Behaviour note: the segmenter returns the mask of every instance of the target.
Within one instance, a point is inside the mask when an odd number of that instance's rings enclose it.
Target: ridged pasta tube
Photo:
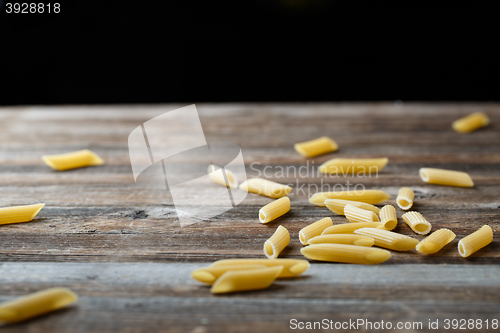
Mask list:
[[[225,186],[229,188],[235,189],[238,188],[238,182],[236,178],[233,173],[229,170],[227,169],[223,169],[217,166],[213,165],[209,165],[208,169],[208,173],[211,180],[220,185]]]
[[[269,259],[276,259],[285,247],[289,244],[290,240],[290,235],[288,230],[284,227],[280,225],[275,232],[264,244],[264,252],[265,256]]]
[[[395,208],[391,205],[385,205],[380,211],[380,226],[384,228],[386,230],[393,230],[397,225],[397,217]]]
[[[220,265],[205,267],[196,270],[191,273],[191,277],[196,280],[204,283],[212,285],[222,274],[228,271],[247,270],[263,268],[268,267],[264,265],[252,264],[242,264],[240,265]]]
[[[334,225],[325,229],[322,233],[322,235],[335,234],[351,234],[356,230],[362,228],[377,228],[380,224],[381,223],[373,222],[363,222],[359,223],[349,223]]]
[[[468,133],[476,130],[482,127],[486,126],[490,123],[490,119],[485,113],[481,112],[474,112],[464,117],[454,121],[452,124],[452,128],[456,131],[460,133]]]
[[[358,159],[350,158],[336,158],[325,162],[319,167],[319,171],[326,174],[347,175],[351,174],[355,176],[361,173],[364,175],[368,175],[373,173],[377,173],[383,169],[388,163],[388,158],[364,158]]]
[[[33,220],[45,205],[44,202],[40,204],[28,205],[23,206],[19,206],[0,208],[0,224],[7,224],[24,222],[28,222]]]
[[[419,243],[416,247],[417,251],[424,254],[432,254],[437,252],[453,240],[456,236],[451,230],[443,228],[436,231],[432,233],[432,234],[421,241]]]
[[[299,239],[302,245],[306,245],[308,244],[308,240],[316,236],[318,236],[327,228],[333,225],[331,218],[327,217],[308,225],[299,231]]]
[[[403,210],[407,210],[411,208],[413,204],[413,202],[415,195],[413,190],[407,187],[402,187],[399,191],[398,195],[396,199],[397,205]]]
[[[246,191],[258,194],[273,198],[280,198],[287,195],[291,192],[292,188],[290,186],[281,184],[271,181],[259,178],[252,178],[242,183],[239,188]]]
[[[338,244],[313,244],[315,245],[310,245],[301,249],[301,253],[309,259],[323,261],[357,264],[378,264],[387,260],[391,257],[391,253],[386,250],[369,247],[361,246]]]
[[[265,289],[269,287],[280,274],[283,269],[283,266],[276,266],[272,267],[268,267],[256,269],[232,271],[228,271],[222,274],[215,282],[212,286],[211,291],[212,293],[217,294],[235,292],[253,290]]]
[[[297,259],[284,259],[280,258],[274,259],[263,259],[245,258],[240,259],[226,259],[217,261],[212,263],[210,267],[228,266],[249,265],[263,265],[267,267],[282,266],[284,267],[279,276],[281,278],[295,277],[301,274],[307,270],[310,266],[309,262],[305,260]]]
[[[440,185],[460,187],[473,187],[474,184],[471,178],[467,173],[463,172],[450,170],[431,168],[421,168],[419,171],[419,175],[422,180],[427,183]]]
[[[344,209],[344,212],[346,217],[351,223],[364,222],[379,222],[379,219],[377,215],[372,211],[359,208],[349,204],[347,204]]]
[[[429,233],[430,232],[432,227],[430,223],[418,212],[412,211],[413,212],[408,212],[402,215],[402,217],[405,223],[416,233],[421,235],[425,235]]]
[[[362,202],[348,200],[334,199],[328,199],[324,201],[324,202],[327,208],[336,213],[341,215],[345,215],[344,212],[344,207],[348,204],[362,209],[371,211],[375,213],[375,214],[379,214],[380,210],[378,207]]]
[[[380,229],[376,228],[362,228],[354,231],[355,235],[356,234],[367,236],[373,238],[375,246],[377,246],[397,251],[408,251],[414,249],[419,242],[417,239],[390,231]]]
[[[316,236],[308,241],[309,244],[317,244],[328,243],[341,244],[363,246],[373,246],[374,242],[373,238],[361,235],[349,234],[329,234],[325,235]]]
[[[267,223],[274,220],[288,212],[290,209],[290,199],[287,197],[283,197],[276,200],[266,205],[259,210],[259,221],[262,223]]]
[[[306,157],[313,157],[331,152],[337,151],[338,147],[337,143],[329,137],[321,137],[316,139],[304,142],[298,143],[294,145],[294,149],[300,154]]]
[[[370,204],[375,204],[383,202],[390,199],[390,195],[386,192],[379,190],[365,190],[359,191],[353,190],[355,191],[344,191],[322,192],[315,193],[309,200],[309,202],[317,206],[325,206],[325,200],[330,199],[338,199],[355,201],[362,202]]]
[[[56,170],[62,171],[77,168],[100,165],[104,164],[104,161],[97,154],[87,149],[82,150],[69,153],[53,155],[46,155],[42,156],[43,161],[52,168]]]
[[[491,243],[493,239],[493,234],[492,230],[488,225],[484,225],[483,227],[460,240],[458,244],[458,250],[460,255],[465,258]]]

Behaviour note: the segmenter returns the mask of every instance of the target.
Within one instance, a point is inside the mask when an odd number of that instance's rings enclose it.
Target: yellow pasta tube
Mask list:
[[[371,211],[375,213],[375,214],[379,214],[380,210],[378,207],[362,202],[348,200],[334,199],[326,199],[324,202],[327,208],[336,213],[342,215],[344,215],[344,207],[348,204],[362,209]]]
[[[69,153],[53,155],[46,155],[42,156],[43,161],[50,167],[56,170],[62,171],[77,168],[100,165],[104,164],[104,161],[97,154],[87,149]]]
[[[299,231],[299,239],[302,245],[306,245],[308,244],[308,240],[316,236],[318,236],[327,228],[333,225],[331,218],[327,217],[313,223],[306,227],[305,227]]]
[[[263,268],[268,267],[264,265],[252,264],[243,264],[241,265],[220,265],[205,267],[196,270],[191,273],[192,278],[198,281],[212,285],[222,274],[228,271],[247,270]]]
[[[456,236],[451,230],[442,228],[436,231],[431,234],[431,235],[420,241],[416,247],[417,251],[424,254],[432,254],[437,252],[442,249],[442,248],[453,240]]]
[[[460,187],[473,187],[474,184],[471,178],[468,174],[464,172],[432,168],[421,168],[419,171],[419,175],[422,180],[427,183],[440,185]]]
[[[461,256],[465,258],[491,243],[493,239],[493,234],[492,230],[488,225],[484,225],[483,227],[460,240],[458,244],[458,250]]]
[[[482,127],[486,126],[490,123],[490,119],[485,113],[481,112],[476,112],[468,115],[464,117],[454,121],[452,124],[452,128],[456,131],[462,133],[468,133],[476,130]]]
[[[373,246],[374,242],[373,238],[365,236],[352,234],[329,234],[317,236],[313,238],[308,241],[309,244],[317,244],[328,243],[341,244],[363,246]]]
[[[262,259],[244,258],[242,259],[226,259],[217,261],[213,263],[210,267],[226,266],[249,265],[263,265],[267,267],[283,266],[283,270],[281,272],[279,276],[281,278],[294,277],[299,275],[306,271],[310,266],[309,262],[305,260],[295,259],[284,259],[280,258],[274,259]]]
[[[211,180],[220,185],[228,187],[234,189],[238,188],[238,182],[236,178],[233,173],[229,170],[220,168],[220,167],[213,165],[209,165],[208,169],[208,173]]]
[[[312,157],[336,151],[338,150],[338,146],[335,141],[328,137],[321,137],[316,139],[304,142],[298,143],[294,145],[294,149],[300,154],[306,157]]]
[[[346,217],[351,223],[364,222],[379,222],[379,219],[377,215],[372,211],[367,210],[359,208],[349,204],[347,204],[344,209],[344,212]]]
[[[413,202],[415,195],[412,189],[411,189],[407,187],[402,187],[399,191],[396,201],[399,207],[403,210],[407,210],[411,208],[413,204]]]
[[[374,239],[374,245],[385,248],[398,251],[408,251],[414,249],[419,242],[417,239],[390,231],[376,228],[362,228],[354,231],[353,233],[370,237]]]
[[[264,244],[264,252],[265,256],[269,259],[276,259],[283,249],[289,244],[290,240],[290,235],[288,230],[284,227],[280,225],[275,232]]]
[[[395,206],[389,205],[385,205],[380,211],[380,227],[386,230],[393,230],[398,224],[398,219],[396,215],[396,208],[393,207]]]
[[[67,288],[52,288],[34,293],[0,304],[0,322],[9,324],[23,321],[40,315],[60,309],[74,302],[78,299],[77,295]]]
[[[388,163],[388,158],[372,158],[356,159],[340,158],[336,158],[325,162],[319,168],[320,173],[332,174],[336,174],[347,175],[351,174],[354,176],[361,174],[365,175],[373,173],[377,173],[383,169]]]
[[[301,249],[301,253],[309,259],[315,260],[346,263],[357,264],[378,264],[388,260],[391,256],[390,252],[386,250],[362,246],[339,244],[333,244],[325,243],[323,244],[318,244],[310,245]]]
[[[287,197],[283,197],[270,203],[266,205],[259,210],[259,221],[262,223],[267,223],[287,213],[290,209],[290,199]]]
[[[271,181],[259,178],[252,178],[242,183],[239,187],[243,190],[273,198],[280,198],[287,195],[291,192],[292,188],[290,186],[281,184]]]
[[[275,266],[273,267],[268,267],[256,269],[233,271],[227,271],[220,276],[212,286],[211,292],[215,294],[264,289],[268,288],[280,274],[283,269],[283,266]]]
[[[408,212],[402,215],[402,217],[405,223],[416,233],[421,235],[425,235],[429,233],[432,227],[430,223],[418,212],[411,211],[413,212]]]
[[[373,222],[363,222],[359,223],[349,223],[334,225],[325,229],[322,233],[322,235],[337,234],[351,234],[356,230],[362,228],[374,228],[378,227],[381,223]]]
[[[356,190],[352,191],[344,191],[322,192],[315,193],[309,200],[309,202],[317,206],[325,206],[325,200],[330,199],[335,199],[348,200],[362,202],[369,204],[375,204],[383,202],[390,199],[390,195],[386,192],[379,190],[361,190],[359,191]]]
[[[27,205],[23,206],[19,206],[0,208],[0,224],[6,224],[32,221],[37,215],[40,211],[46,204],[42,203],[41,204]]]

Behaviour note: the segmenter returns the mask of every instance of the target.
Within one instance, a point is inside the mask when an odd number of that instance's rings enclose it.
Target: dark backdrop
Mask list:
[[[336,1],[318,0],[146,1],[74,1],[61,1],[61,14],[5,14],[5,2],[0,18],[0,104],[116,103],[234,101],[262,101],[427,100],[499,100],[498,10],[484,2],[464,1]]]

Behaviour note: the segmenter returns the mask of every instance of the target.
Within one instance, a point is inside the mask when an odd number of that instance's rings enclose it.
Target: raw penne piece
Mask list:
[[[432,254],[437,252],[442,249],[442,248],[453,240],[456,236],[451,230],[442,228],[436,231],[431,234],[431,235],[420,241],[416,247],[417,251],[424,254]]]
[[[336,174],[347,175],[351,174],[355,177],[358,173],[362,173],[365,175],[373,173],[377,173],[383,169],[388,163],[388,158],[378,158],[356,159],[340,158],[336,158],[325,162],[319,168],[320,173],[332,174]]]
[[[287,197],[283,197],[270,203],[266,205],[259,210],[259,221],[262,223],[267,223],[287,213],[290,209],[290,199]]]
[[[32,221],[37,215],[40,211],[46,204],[42,203],[41,204],[27,205],[23,206],[19,206],[0,208],[0,224],[6,224]]]
[[[57,310],[75,302],[78,298],[77,294],[66,288],[52,288],[34,293],[0,304],[0,323],[7,323],[9,324],[23,321],[43,314]]]
[[[362,246],[339,244],[331,244],[325,243],[323,244],[318,244],[310,245],[301,249],[301,253],[309,259],[315,260],[336,262],[358,264],[378,264],[387,260],[391,257],[391,253],[386,250]]]
[[[52,168],[56,170],[62,171],[77,168],[100,165],[104,164],[104,161],[97,154],[87,149],[82,150],[69,153],[53,155],[46,155],[42,156],[43,161]]]
[[[390,231],[376,228],[362,228],[354,231],[353,233],[370,237],[374,239],[374,245],[385,248],[398,251],[408,251],[414,249],[419,242],[417,239]]]
[[[252,178],[242,183],[239,188],[250,192],[262,195],[273,198],[280,198],[287,195],[291,192],[292,188],[290,186],[281,184],[271,181],[259,178]]]
[[[316,236],[308,241],[309,244],[317,244],[328,243],[341,244],[363,246],[367,246],[369,247],[374,245],[374,241],[373,238],[365,236],[352,234],[329,234],[325,235]]]
[[[215,294],[235,292],[244,291],[264,289],[268,288],[272,283],[280,274],[283,269],[283,266],[276,266],[272,267],[268,267],[256,269],[233,271],[228,271],[222,274],[215,282],[212,286],[211,292]]]
[[[312,157],[336,151],[338,150],[338,146],[335,141],[328,137],[321,137],[316,139],[304,142],[298,143],[294,145],[294,149],[300,154],[306,157]]]
[[[375,214],[379,214],[380,210],[378,207],[362,202],[348,200],[336,199],[326,199],[324,202],[327,208],[336,213],[342,215],[344,215],[344,207],[348,204],[362,209],[371,211],[375,213]]]
[[[308,240],[314,237],[321,235],[324,230],[329,227],[333,225],[331,218],[327,217],[313,223],[306,227],[305,227],[299,231],[299,239],[302,245],[306,245],[308,244]]]
[[[468,133],[476,130],[482,127],[486,126],[490,123],[490,119],[485,113],[481,112],[476,112],[468,115],[464,117],[454,121],[452,124],[452,128],[456,131],[462,133]]]
[[[407,210],[411,208],[413,204],[413,202],[415,195],[412,189],[411,189],[407,187],[402,187],[399,191],[396,201],[399,207],[403,210]]]
[[[309,262],[305,260],[295,259],[283,259],[279,258],[275,259],[261,259],[246,258],[242,259],[226,259],[217,261],[213,263],[210,267],[221,266],[227,266],[250,265],[263,265],[267,267],[282,266],[284,267],[282,271],[279,276],[281,278],[294,277],[299,275],[306,271],[310,266]]]
[[[382,228],[386,230],[393,230],[397,225],[397,219],[396,212],[395,208],[391,205],[385,205],[380,211],[380,228]]]
[[[243,264],[241,265],[220,265],[204,267],[196,270],[191,273],[192,278],[203,283],[212,284],[224,273],[228,271],[247,270],[262,268],[268,267],[264,265],[250,264]]]
[[[405,223],[416,233],[421,235],[425,235],[429,233],[432,227],[430,223],[418,212],[412,211],[413,212],[408,212],[402,215],[402,217]]]
[[[275,232],[264,244],[264,252],[265,256],[269,259],[276,259],[283,249],[289,244],[290,240],[290,235],[288,230],[284,227],[280,225]]]
[[[362,202],[370,204],[375,204],[383,202],[390,199],[390,195],[386,192],[379,190],[365,190],[359,191],[353,190],[355,191],[345,191],[323,192],[319,192],[313,195],[309,200],[309,202],[317,206],[325,206],[325,200],[330,199],[335,199],[348,200]]]
[[[468,174],[464,172],[432,168],[421,168],[419,171],[420,178],[425,182],[431,184],[460,187],[473,187],[474,183]]]
[[[488,225],[484,225],[483,227],[460,240],[458,244],[458,250],[461,256],[465,258],[491,243],[493,239],[493,234],[492,230]]]
[[[233,173],[229,170],[220,168],[220,167],[213,165],[209,165],[208,169],[208,173],[211,180],[220,185],[228,187],[234,189],[238,188],[238,182],[236,178]]]
[[[360,223],[349,223],[334,225],[325,229],[322,234],[323,235],[336,234],[350,234],[354,233],[355,230],[362,228],[377,228],[380,224],[381,223],[373,222],[362,222]]]
[[[346,217],[351,223],[366,222],[379,222],[379,219],[377,215],[372,211],[359,208],[349,204],[347,204],[344,209],[344,212]]]

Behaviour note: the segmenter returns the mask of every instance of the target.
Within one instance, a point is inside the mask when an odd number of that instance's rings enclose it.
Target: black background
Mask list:
[[[27,104],[203,102],[241,101],[350,101],[398,100],[451,101],[499,100],[498,10],[487,2],[459,1],[330,1],[322,0],[188,1],[74,1],[61,2],[61,14],[5,14],[5,2],[0,18],[0,105]]]

